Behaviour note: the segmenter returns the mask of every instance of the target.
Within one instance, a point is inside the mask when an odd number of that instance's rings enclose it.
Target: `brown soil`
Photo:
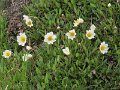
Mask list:
[[[21,29],[22,31],[23,25],[19,22],[21,22],[23,14],[22,13],[21,8],[25,5],[29,4],[31,1],[32,0],[8,0],[10,1],[6,1],[8,2],[6,3],[8,7],[7,8],[6,15],[7,13],[8,19],[8,30],[7,28],[8,33],[7,31],[9,37],[9,41],[13,40],[15,37],[18,31],[18,29]]]

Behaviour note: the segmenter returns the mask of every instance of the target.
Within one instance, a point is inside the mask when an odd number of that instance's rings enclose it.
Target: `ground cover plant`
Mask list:
[[[120,6],[117,1],[109,0],[32,0],[31,4],[27,5],[22,8],[23,13],[22,20],[19,21],[23,28],[23,29],[17,27],[17,33],[14,39],[10,41],[7,35],[7,22],[6,17],[0,16],[0,31],[1,29],[0,38],[0,54],[1,52],[0,59],[0,90],[114,90],[112,89],[119,90],[120,88],[120,28]]]

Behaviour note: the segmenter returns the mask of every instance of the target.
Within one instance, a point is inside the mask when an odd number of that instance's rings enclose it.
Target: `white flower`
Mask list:
[[[19,37],[18,35],[17,37],[17,41],[19,45],[24,46],[26,44],[27,36],[26,37],[25,33],[20,33]]]
[[[111,3],[110,4],[109,2],[108,7],[111,7]]]
[[[105,44],[105,42],[102,42],[99,48],[102,54],[103,54],[107,53],[109,48],[108,49],[108,44]]]
[[[65,14],[62,14],[62,18],[64,15]]]
[[[7,58],[11,57],[12,53],[10,50],[6,50],[4,51],[2,56],[6,58]]]
[[[81,18],[78,19],[73,21],[75,22],[73,23],[75,28],[76,27],[79,25],[79,24],[84,22],[85,21]]]
[[[62,49],[63,53],[66,55],[70,55],[70,52],[68,47],[64,48],[66,49]]]
[[[117,29],[117,26],[114,26],[115,29]]]
[[[57,29],[60,29],[60,26],[57,26]]]
[[[76,37],[76,33],[74,29],[72,30],[71,30],[67,33],[65,33],[67,34],[65,35],[69,37],[67,38],[72,40]]]
[[[27,15],[23,15],[23,20],[25,20],[26,25],[30,27],[34,26],[33,25],[32,21]]]
[[[93,24],[89,27],[91,28],[89,29],[94,31],[96,28],[94,24]]]
[[[28,50],[31,50],[33,48],[30,46],[26,46],[27,51]]]
[[[78,43],[79,47],[81,44],[82,43]]]
[[[56,35],[53,34],[53,32],[51,32],[47,33],[44,37],[44,42],[47,42],[49,44],[53,44],[56,40]]]
[[[30,18],[26,15],[23,15],[23,20],[26,20]]]
[[[28,59],[32,58],[32,55],[30,54],[24,54],[22,57],[23,61],[27,61]]]
[[[96,75],[94,74],[96,74],[96,70],[94,70],[96,69],[92,70],[92,74]]]
[[[86,33],[86,37],[89,39],[93,39],[95,36],[95,34],[93,30],[87,30]]]
[[[119,4],[120,0],[117,0],[117,4],[118,2]]]
[[[30,27],[34,26],[33,25],[32,20],[30,19],[26,19],[26,25]]]

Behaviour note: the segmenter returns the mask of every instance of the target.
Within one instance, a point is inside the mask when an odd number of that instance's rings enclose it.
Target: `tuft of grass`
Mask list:
[[[104,0],[32,0],[32,2],[29,6],[25,6],[23,9],[24,14],[30,16],[33,21],[34,26],[31,29],[24,25],[24,31],[29,39],[26,44],[30,44],[33,48],[33,51],[26,51],[24,47],[18,46],[16,41],[11,43],[11,44],[7,42],[6,27],[6,20],[2,17],[0,17],[0,30],[1,28],[0,38],[1,42],[0,47],[1,58],[0,63],[0,90],[4,90],[6,88],[9,90],[13,89],[14,90],[85,90],[89,89],[90,90],[94,90],[120,89],[120,69],[119,71],[120,65],[120,32],[119,28],[120,18],[120,6],[117,2],[110,0],[102,1]],[[57,36],[57,40],[53,45],[49,45],[46,43],[44,43],[44,35],[52,30]],[[92,23],[97,27],[95,31],[96,35],[94,39],[90,40],[85,36],[86,32],[89,28]],[[102,41],[108,42],[109,49],[108,53],[104,55],[99,52],[99,46]],[[76,38],[72,41],[73,40],[68,40],[65,33],[74,28],[77,34]],[[14,54],[10,59],[4,59],[2,56],[2,52],[6,49],[11,49]],[[73,21],[80,17],[83,18],[85,22],[77,27],[73,28]],[[22,57],[24,53],[33,53],[33,58],[27,61],[28,62],[23,62]],[[69,47],[71,53],[69,56],[65,56],[62,51],[61,46],[63,45],[65,47]],[[107,7],[108,3],[111,3],[112,7]],[[60,26],[60,29],[57,29],[57,26]]]

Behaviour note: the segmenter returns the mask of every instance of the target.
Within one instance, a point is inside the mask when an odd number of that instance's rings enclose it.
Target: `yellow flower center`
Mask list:
[[[20,39],[21,42],[25,42],[26,39],[23,35]]]
[[[103,45],[101,45],[100,48],[101,50],[105,50],[105,46]]]
[[[30,21],[27,22],[29,26],[30,25],[33,23]]]
[[[53,37],[52,36],[48,36],[48,41],[54,40],[53,39]]]
[[[78,25],[80,22],[79,20],[76,20],[75,23],[76,24]]]
[[[6,56],[10,56],[12,54],[10,52],[6,52],[5,55]]]
[[[90,33],[89,31],[87,34],[88,37],[91,37],[92,35],[91,31]]]
[[[74,36],[76,34],[74,32],[70,32],[70,36]]]

